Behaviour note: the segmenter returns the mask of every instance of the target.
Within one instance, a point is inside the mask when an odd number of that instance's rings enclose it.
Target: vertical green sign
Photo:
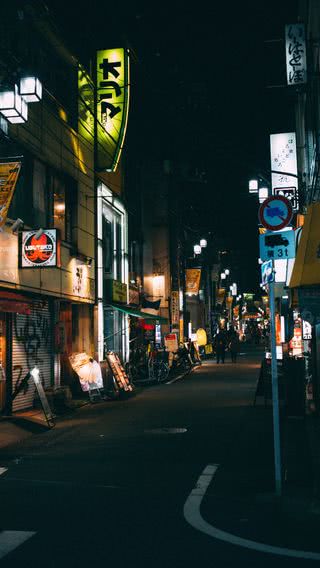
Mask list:
[[[97,170],[114,172],[118,165],[125,137],[128,117],[129,101],[129,57],[128,50],[123,48],[103,50],[97,51],[96,72],[96,87],[97,91],[96,102],[97,134]]]

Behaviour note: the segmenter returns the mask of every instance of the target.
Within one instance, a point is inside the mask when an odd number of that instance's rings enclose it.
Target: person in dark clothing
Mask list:
[[[224,364],[225,359],[226,341],[225,336],[220,333],[216,335],[215,342],[215,352],[216,350],[217,363],[220,363],[220,359],[222,364],[223,362]]]
[[[235,332],[234,332],[231,337],[229,344],[229,348],[231,356],[231,359],[232,363],[236,363],[237,359],[237,355],[239,351],[239,348],[240,344],[238,334]]]

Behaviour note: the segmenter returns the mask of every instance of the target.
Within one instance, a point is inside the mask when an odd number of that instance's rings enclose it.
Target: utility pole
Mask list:
[[[277,364],[276,341],[275,310],[275,303],[274,280],[275,274],[274,265],[274,261],[272,261],[272,281],[269,282],[269,295],[270,317],[271,347],[271,364],[272,386],[273,414],[273,428],[274,450],[275,474],[275,479],[276,495],[280,496],[282,491],[281,468],[281,457],[280,434],[279,403],[278,374]]]

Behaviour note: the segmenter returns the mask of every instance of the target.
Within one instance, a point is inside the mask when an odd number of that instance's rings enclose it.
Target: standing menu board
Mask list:
[[[118,388],[127,392],[133,391],[133,387],[130,383],[130,381],[122,365],[118,355],[111,351],[107,353],[106,358],[109,366],[116,381]]]
[[[34,374],[33,376],[31,372],[31,374],[33,377],[36,388],[41,404],[47,423],[50,428],[54,426],[55,424],[55,416],[52,411],[49,405],[48,400],[46,395],[42,384],[39,377]]]

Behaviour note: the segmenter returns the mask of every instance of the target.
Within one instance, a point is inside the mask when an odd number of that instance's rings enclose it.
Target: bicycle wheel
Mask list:
[[[160,384],[161,383],[167,380],[169,373],[169,365],[163,361],[160,361],[157,368],[157,380]]]

